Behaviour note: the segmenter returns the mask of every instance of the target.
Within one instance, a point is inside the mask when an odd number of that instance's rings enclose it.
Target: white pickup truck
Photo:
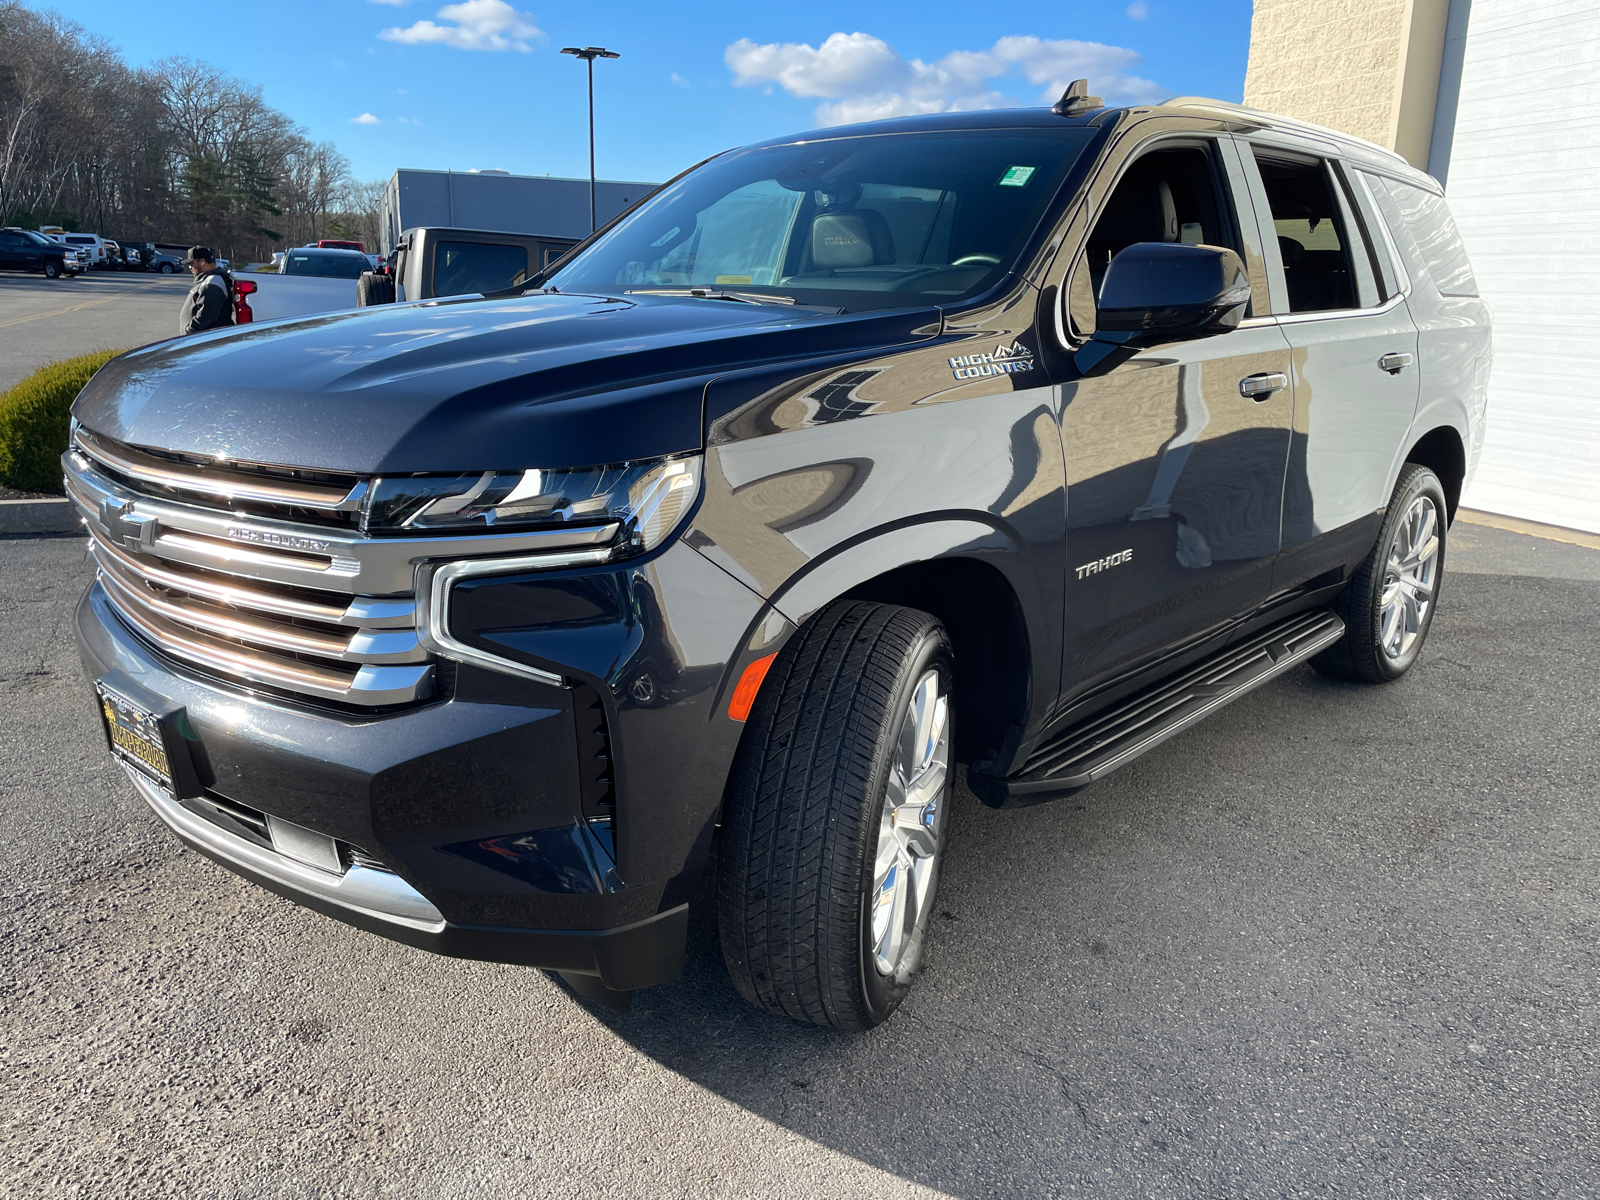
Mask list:
[[[304,316],[391,301],[489,293],[509,288],[549,269],[577,243],[575,239],[447,228],[418,228],[405,231],[391,260],[391,273],[372,273],[369,257],[357,251],[308,246],[289,249],[277,273],[239,271],[233,278],[256,285],[247,298],[256,322]]]

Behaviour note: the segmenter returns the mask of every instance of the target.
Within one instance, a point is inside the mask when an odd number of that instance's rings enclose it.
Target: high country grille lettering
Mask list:
[[[998,345],[993,352],[972,354],[952,357],[947,360],[957,380],[1024,372],[1034,368],[1034,359],[1031,349],[1015,341],[1011,346]]]
[[[331,549],[331,543],[322,540],[234,526],[226,528],[226,536],[232,540],[258,545],[305,552],[327,554]]]
[[[1090,575],[1130,562],[1133,557],[1133,550],[1130,548],[1082,565],[1076,568],[1077,579],[1081,580]]]

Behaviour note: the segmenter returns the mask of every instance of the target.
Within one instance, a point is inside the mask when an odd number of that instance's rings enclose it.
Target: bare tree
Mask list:
[[[52,11],[35,11],[13,0],[0,0],[0,223],[50,221],[138,240],[206,241],[230,257],[265,257],[272,247],[316,236],[354,218],[348,162],[332,144],[313,144],[301,128],[265,102],[261,90],[196,59],[173,56],[144,71],[129,68],[112,45]]]

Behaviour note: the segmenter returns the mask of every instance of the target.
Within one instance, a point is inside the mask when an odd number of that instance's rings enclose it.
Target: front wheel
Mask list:
[[[1335,610],[1347,625],[1344,637],[1311,660],[1317,670],[1331,676],[1376,684],[1397,679],[1412,667],[1420,653],[1436,611],[1443,571],[1448,530],[1448,504],[1439,478],[1427,467],[1407,462],[1400,474],[1376,542],[1335,602]]]
[[[175,269],[171,263],[163,263],[160,268],[162,274],[170,275],[174,273]]]
[[[60,265],[53,261],[45,261],[43,268],[43,272],[46,278],[53,280],[59,278],[61,274],[61,270]]]
[[[730,975],[744,998],[773,1013],[848,1030],[866,1030],[887,1020],[906,996],[921,967],[944,844],[951,785],[952,656],[946,632],[935,618],[916,609],[843,600],[823,610],[786,646],[764,682],[741,743],[724,808],[719,907],[721,940]]]

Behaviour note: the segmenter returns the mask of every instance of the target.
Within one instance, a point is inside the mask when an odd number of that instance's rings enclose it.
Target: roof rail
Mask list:
[[[1364,150],[1404,165],[1410,170],[1410,164],[1398,153],[1380,145],[1335,129],[1230,102],[1196,96],[1182,96],[1163,101],[1161,106],[1182,108],[1253,121],[1265,127],[1274,127],[1326,138],[1360,147]]]

